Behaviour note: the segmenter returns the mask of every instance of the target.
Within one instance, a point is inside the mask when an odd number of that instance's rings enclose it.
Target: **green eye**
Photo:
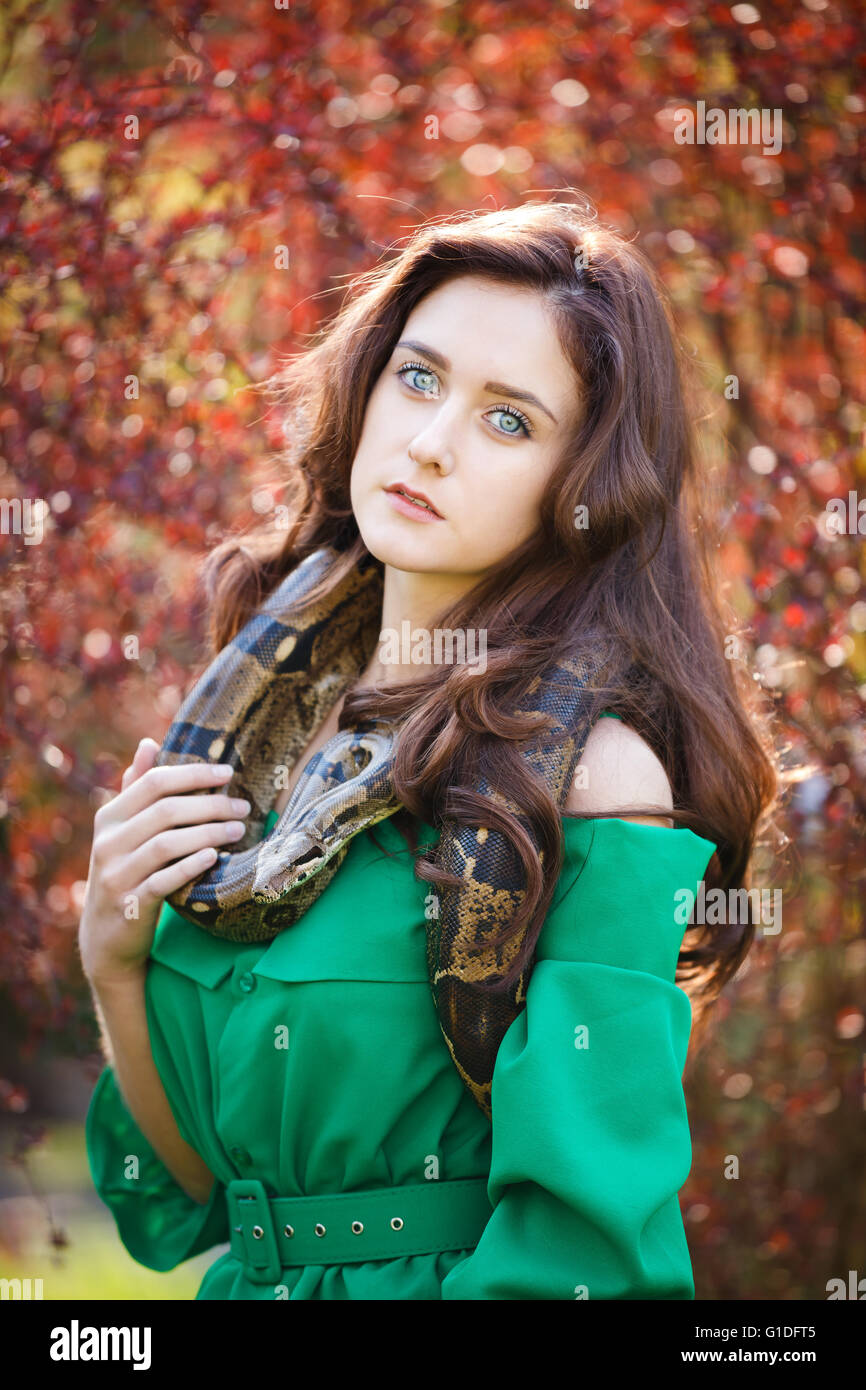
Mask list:
[[[404,373],[415,372],[428,377],[435,381],[437,380],[434,372],[429,368],[420,363],[414,362],[402,365],[395,374],[414,390],[422,394],[428,395],[432,393],[432,387],[428,386],[424,386],[410,385],[409,381],[404,377]]]
[[[532,432],[532,427],[527,417],[520,411],[510,405],[501,404],[494,407],[491,413],[497,413],[512,417],[517,423],[518,428],[503,428],[496,426],[502,433],[512,435],[522,434],[527,438]]]

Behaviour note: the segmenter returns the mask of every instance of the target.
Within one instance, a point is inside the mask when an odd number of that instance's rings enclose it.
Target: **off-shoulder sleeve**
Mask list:
[[[687,887],[694,893],[716,846],[691,832],[611,819],[566,823],[566,853],[557,893],[541,934],[524,1007],[501,1042],[492,1082],[492,1153],[488,1192],[494,1210],[477,1245],[442,1281],[442,1299],[694,1299],[694,1279],[677,1195],[691,1167],[691,1142],[682,1078],[691,1024],[691,1004],[673,980],[684,928],[676,921],[674,893]]]
[[[89,1166],[96,1190],[114,1217],[120,1239],[131,1256],[142,1265],[160,1272],[166,1272],[185,1260],[230,1239],[224,1185],[216,1180],[207,1203],[198,1204],[183,1190],[157,1155],[132,1117],[122,1097],[112,1067],[106,1066],[100,1075],[90,1101],[85,1126],[85,1139]]]

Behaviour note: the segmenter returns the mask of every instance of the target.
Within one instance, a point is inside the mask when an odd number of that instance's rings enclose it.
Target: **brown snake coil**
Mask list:
[[[340,556],[326,546],[308,556],[281,581],[232,640],[215,657],[184,700],[157,754],[157,766],[197,761],[230,763],[236,771],[225,791],[252,803],[245,834],[234,851],[223,850],[212,867],[168,896],[173,910],[213,935],[241,942],[267,941],[299,919],[335,875],[354,836],[400,809],[392,786],[393,732],[372,723],[338,732],[305,765],[289,801],[266,840],[259,839],[280,789],[276,770],[292,766],[342,694],[361,674],[378,641],[383,587],[381,573],[368,556],[325,599],[304,608],[305,597]],[[503,950],[469,954],[465,947],[499,930],[512,919],[523,897],[519,860],[501,831],[444,821],[434,861],[462,878],[462,887],[436,890],[437,912],[426,920],[428,972],[441,1029],[461,1079],[489,1119],[493,1068],[501,1039],[524,1005],[531,961],[511,990],[494,994],[479,990],[476,982],[499,978],[521,943],[516,938]],[[529,776],[544,783],[561,812],[588,734],[588,662],[578,657],[552,667],[519,708],[551,716],[552,728],[521,749]],[[513,812],[529,828],[518,808],[482,780],[477,790]]]

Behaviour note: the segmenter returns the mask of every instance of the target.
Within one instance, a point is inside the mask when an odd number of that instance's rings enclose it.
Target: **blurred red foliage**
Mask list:
[[[791,862],[759,865],[760,882],[784,888],[784,931],[761,939],[718,1009],[718,1033],[687,1076],[696,1163],[682,1197],[701,1298],[823,1298],[826,1279],[866,1265],[863,938],[866,621],[862,535],[826,531],[826,502],[866,487],[864,449],[863,99],[855,78],[862,17],[850,0],[649,3],[441,0],[422,6],[338,2],[125,4],[62,0],[9,11],[0,81],[0,337],[3,347],[0,459],[4,790],[0,802],[4,919],[0,959],[5,1004],[0,1072],[15,1075],[15,1056],[92,1055],[96,1034],[74,944],[96,806],[113,792],[140,736],[161,737],[202,656],[196,559],[230,529],[267,514],[280,499],[281,422],[251,389],[336,307],[347,280],[424,217],[579,189],[659,267],[715,408],[704,428],[728,510],[720,559],[737,613],[753,632],[755,674],[775,695],[789,762],[804,769],[786,812]],[[756,145],[676,143],[676,110],[708,107],[778,110],[784,138],[777,156]],[[0,1106],[26,1111],[26,1091],[10,1081],[0,1086]]]

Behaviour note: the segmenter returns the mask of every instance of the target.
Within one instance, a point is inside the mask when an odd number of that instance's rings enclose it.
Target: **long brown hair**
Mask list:
[[[214,651],[229,641],[276,583],[315,548],[330,544],[341,554],[323,588],[328,591],[359,561],[381,565],[363,544],[351,507],[349,479],[369,396],[412,310],[433,288],[458,275],[474,274],[538,291],[552,312],[563,351],[582,382],[585,405],[574,435],[566,442],[542,504],[540,530],[437,619],[443,628],[487,630],[487,671],[453,665],[401,685],[347,693],[339,727],[373,715],[399,724],[393,786],[406,811],[397,816],[412,848],[411,818],[501,828],[512,842],[525,870],[524,902],[500,941],[525,933],[499,988],[514,980],[533,952],[563,864],[561,816],[551,797],[531,784],[513,739],[533,735],[538,725],[512,717],[515,705],[533,678],[562,656],[584,650],[605,675],[594,687],[592,714],[611,709],[647,741],[663,763],[673,790],[676,821],[717,843],[705,883],[725,889],[746,886],[757,835],[771,820],[780,784],[767,712],[739,663],[727,659],[736,624],[718,600],[704,470],[698,466],[690,363],[677,335],[666,295],[646,257],[587,209],[564,203],[531,202],[512,208],[427,221],[392,256],[354,279],[342,306],[309,347],[285,361],[261,389],[285,411],[289,527],[277,532],[272,524],[223,542],[205,565]],[[695,1031],[702,1031],[711,1004],[744,958],[755,935],[752,921],[687,928],[676,977],[691,998]],[[543,859],[514,817],[473,790],[480,773],[522,809]],[[454,882],[427,857],[417,858],[416,875],[432,883]],[[586,506],[587,526],[575,526],[576,507]]]

